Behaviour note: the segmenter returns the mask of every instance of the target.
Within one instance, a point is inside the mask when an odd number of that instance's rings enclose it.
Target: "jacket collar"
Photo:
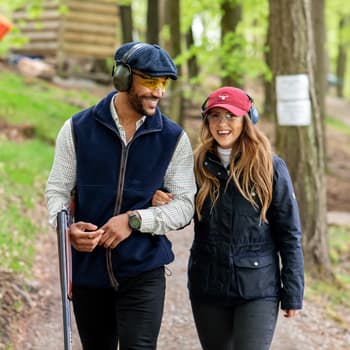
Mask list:
[[[215,176],[220,179],[227,179],[228,176],[227,171],[224,166],[221,162],[219,157],[215,154],[210,152],[208,152],[205,157],[203,162],[203,166],[212,174]]]
[[[212,174],[219,178],[223,179],[227,179],[229,175],[229,171],[228,168],[225,168],[220,159],[218,155],[212,152],[207,152],[207,153],[204,159],[203,166]],[[235,159],[235,162],[239,160],[241,156],[242,155],[238,154]]]
[[[117,92],[113,91],[110,93],[96,104],[93,109],[94,115],[97,120],[109,128],[117,132],[118,130],[110,111],[110,104],[113,97]],[[138,131],[139,133],[142,130],[148,132],[152,132],[161,131],[163,128],[163,123],[162,114],[157,106],[155,114],[151,117],[146,117],[145,121]]]

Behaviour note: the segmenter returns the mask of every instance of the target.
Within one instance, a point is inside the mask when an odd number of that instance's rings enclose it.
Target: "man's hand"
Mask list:
[[[84,222],[80,221],[72,224],[69,229],[71,243],[73,247],[77,250],[81,252],[92,252],[98,244],[103,233],[102,229],[97,230],[97,226],[91,223]]]
[[[99,245],[103,245],[105,248],[109,248],[114,249],[118,244],[124,240],[129,237],[133,230],[129,227],[128,220],[128,214],[121,214],[116,216],[115,216],[108,220],[106,224],[104,224],[101,228],[104,232],[99,242]]]

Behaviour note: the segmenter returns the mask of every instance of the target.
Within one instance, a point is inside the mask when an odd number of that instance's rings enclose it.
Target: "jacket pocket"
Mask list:
[[[269,256],[239,257],[234,258],[237,291],[241,298],[247,299],[267,297],[274,297],[278,296],[280,287],[279,267],[278,264],[277,256],[267,255]]]

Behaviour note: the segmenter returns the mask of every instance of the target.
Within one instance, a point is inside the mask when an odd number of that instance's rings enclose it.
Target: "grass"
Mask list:
[[[333,264],[338,264],[350,257],[350,228],[334,225],[330,225],[329,228],[330,253],[330,257]]]
[[[53,147],[47,145],[39,140],[35,139],[21,143],[17,143],[4,140],[0,141],[1,154],[0,169],[0,220],[1,224],[0,237],[0,265],[13,271],[22,273],[30,271],[34,250],[34,244],[36,235],[40,232],[40,223],[36,218],[34,213],[38,203],[42,203],[45,185],[53,155]]]
[[[332,116],[328,116],[326,119],[326,125],[347,135],[350,135],[350,126],[342,121]]]
[[[329,225],[329,248],[332,267],[335,276],[336,282],[330,281],[316,280],[306,273],[306,298],[314,301],[323,305],[329,317],[336,321],[342,328],[346,329],[349,325],[342,315],[346,315],[350,313],[350,241],[350,228],[333,225]]]
[[[40,80],[29,82],[25,80],[19,75],[9,72],[0,72],[0,120],[13,125],[29,126],[34,132],[31,139],[17,142],[11,141],[4,137],[0,138],[0,220],[1,224],[0,235],[0,266],[14,272],[26,275],[30,274],[34,252],[34,244],[40,235],[49,231],[46,220],[37,217],[38,204],[43,204],[45,185],[53,159],[54,149],[53,145],[58,131],[66,119],[78,111],[95,103],[99,98],[77,90],[62,89]]]
[[[0,102],[0,118],[12,124],[28,125],[34,128],[35,137],[51,142],[53,142],[59,129],[65,120],[78,111],[91,105],[97,102],[97,98],[84,92],[73,90],[66,90],[61,88],[55,87],[44,81],[39,80],[29,83],[20,76],[12,73],[0,73],[0,94],[2,102]]]

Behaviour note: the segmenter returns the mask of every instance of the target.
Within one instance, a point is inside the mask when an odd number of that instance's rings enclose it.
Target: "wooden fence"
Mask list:
[[[18,11],[14,14],[13,20],[20,28],[23,34],[28,37],[29,42],[21,48],[13,51],[20,54],[41,56],[55,58],[58,62],[71,57],[103,59],[113,57],[113,54],[120,41],[117,36],[117,31],[119,20],[118,6],[116,1],[106,0],[67,0],[65,9],[60,8],[56,1],[52,0],[47,0],[43,2],[43,9],[39,17],[31,18],[25,9]]]

